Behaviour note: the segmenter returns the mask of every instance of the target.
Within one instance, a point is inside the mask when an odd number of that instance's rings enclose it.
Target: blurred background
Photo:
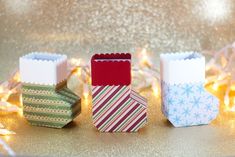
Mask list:
[[[0,0],[0,81],[7,79],[12,71],[18,67],[18,58],[24,54],[33,51],[45,51],[63,53],[68,54],[69,57],[76,57],[83,58],[88,62],[91,55],[96,52],[114,52],[121,51],[134,53],[140,49],[145,47],[154,54],[152,59],[160,53],[165,52],[185,51],[192,50],[196,51],[207,50],[217,50],[231,43],[235,40],[235,0],[179,0],[175,1],[159,0],[98,0],[94,1],[90,0],[10,0]]]

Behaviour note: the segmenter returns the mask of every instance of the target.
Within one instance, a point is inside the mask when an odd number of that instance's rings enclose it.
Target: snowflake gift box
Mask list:
[[[216,97],[207,92],[204,88],[205,76],[205,57],[198,53],[192,52],[187,52],[183,53],[176,53],[162,54],[160,55],[161,87],[162,111],[165,116],[175,127],[180,127],[197,125],[201,125],[210,123],[217,116],[219,109],[219,103]]]
[[[147,120],[147,100],[131,89],[131,54],[127,53],[112,53],[110,54],[96,54],[92,57],[91,62],[92,91],[92,112],[93,122],[95,126],[99,131],[104,132],[136,132],[146,124]]]
[[[66,82],[67,78],[67,56],[65,55],[44,53],[30,53],[20,58],[20,73],[22,84],[23,111],[24,117],[33,125],[57,128],[61,128],[73,120],[81,111],[81,107],[80,98],[67,88]]]

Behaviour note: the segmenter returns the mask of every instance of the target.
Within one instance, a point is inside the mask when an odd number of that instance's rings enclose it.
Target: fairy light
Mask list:
[[[6,107],[4,106],[0,106],[0,110],[6,110]]]
[[[206,67],[206,71],[208,71],[212,68],[211,65],[207,65]]]
[[[22,93],[19,98],[19,102],[22,107],[23,103]]]
[[[8,135],[4,136],[4,137],[7,142],[9,142],[10,138],[10,137],[11,136]]]
[[[23,108],[19,109],[18,115],[21,117],[23,117],[23,109],[21,109]]]
[[[91,84],[92,82],[92,80],[90,76],[88,79],[88,83]]]
[[[147,51],[145,47],[141,52],[142,59],[141,60],[142,63],[145,64],[148,62]]]
[[[76,68],[75,74],[80,77],[82,72],[81,69],[82,68]]]
[[[77,58],[72,58],[71,60],[70,58],[70,63],[75,66],[79,66],[80,65],[82,60],[80,59],[82,58],[76,59]]]
[[[225,95],[224,99],[224,103],[226,107],[228,107],[230,103],[229,96],[227,95]]]
[[[158,87],[153,87],[152,90],[153,88],[153,92],[155,96],[159,96],[159,91]]]
[[[146,47],[148,46],[144,47],[146,48],[143,48],[139,54],[140,61],[140,65],[142,66],[146,66],[150,68],[152,65],[149,59]]]
[[[152,84],[152,89],[153,93],[155,96],[159,96],[159,90],[158,83],[156,79],[155,78]]]
[[[218,83],[214,83],[212,87],[213,89],[213,90],[217,91],[218,89]]]
[[[235,98],[233,98],[233,106],[228,110],[231,112],[235,112]]]
[[[4,91],[2,86],[0,86],[0,93],[4,93],[2,92]]]
[[[84,85],[83,90],[83,96],[85,100],[87,100],[89,96],[89,89],[88,85]]]
[[[83,95],[85,99],[88,99],[89,95],[89,93],[88,92],[84,92]]]
[[[5,136],[15,134],[15,132],[5,129],[0,129],[0,135]]]
[[[5,143],[5,141],[0,138],[0,146],[7,152],[9,156],[16,156],[15,152],[10,148],[12,147],[7,146],[9,145]]]
[[[235,106],[234,106],[228,111],[235,112]]]
[[[218,78],[218,82],[219,81],[223,80],[224,76],[220,75]]]
[[[232,85],[231,85],[230,89],[233,91],[235,91],[235,83]]]
[[[13,77],[12,79],[16,82],[20,82],[20,73],[18,71]]]

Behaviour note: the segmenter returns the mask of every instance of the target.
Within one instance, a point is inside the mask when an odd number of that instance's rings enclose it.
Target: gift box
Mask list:
[[[147,121],[147,100],[131,89],[131,54],[127,53],[113,53],[111,54],[96,54],[92,57],[91,62],[92,91],[92,112],[93,120],[94,124],[99,131],[104,132],[135,132],[145,125]]]
[[[31,53],[20,58],[20,73],[22,84],[23,111],[24,117],[28,120],[30,124],[39,126],[43,126],[57,128],[61,128],[73,120],[81,111],[81,107],[80,98],[67,88],[66,84],[67,76],[67,56],[63,55],[56,54],[42,53]]]
[[[204,89],[205,75],[205,58],[201,54],[193,52],[187,52],[183,53],[177,53],[161,54],[160,57],[161,63],[160,67],[161,75],[161,88],[162,108],[162,112],[175,127],[189,126],[207,124],[211,122],[217,116],[219,109],[218,102],[217,98],[209,93]]]

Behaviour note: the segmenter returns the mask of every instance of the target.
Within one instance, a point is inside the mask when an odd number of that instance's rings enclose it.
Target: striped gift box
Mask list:
[[[67,57],[63,55],[52,54],[42,53],[32,53],[27,55],[20,58],[20,72],[22,83],[23,113],[24,117],[28,120],[31,125],[41,126],[57,128],[61,128],[73,120],[81,111],[81,101],[79,97],[66,87],[67,67]]]
[[[93,120],[94,124],[99,131],[104,132],[136,132],[146,124],[147,120],[147,100],[131,89],[130,82],[130,61],[131,57],[130,54],[101,54],[99,55],[94,55],[92,58],[92,106]]]

